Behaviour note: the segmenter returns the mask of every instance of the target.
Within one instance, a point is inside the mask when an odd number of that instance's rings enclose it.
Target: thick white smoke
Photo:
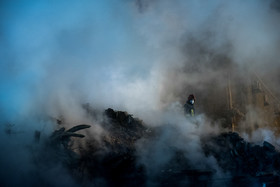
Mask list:
[[[279,45],[279,28],[277,24],[278,12],[274,9],[271,1],[256,1],[252,2],[234,1],[213,1],[209,2],[175,0],[177,1],[119,1],[87,2],[79,3],[74,1],[57,3],[53,1],[35,3],[31,1],[13,2],[2,2],[3,15],[1,21],[2,34],[1,53],[2,58],[1,69],[1,111],[7,119],[15,120],[21,115],[28,116],[35,111],[43,113],[60,113],[68,104],[71,109],[76,103],[89,102],[99,107],[112,107],[139,113],[144,110],[157,110],[171,102],[178,101],[182,102],[194,86],[200,91],[205,91],[206,84],[211,80],[223,79],[228,68],[234,67],[236,71],[242,72],[243,68],[262,68],[261,74],[278,68],[278,56],[277,49]],[[221,80],[217,83],[223,84]]]
[[[45,122],[45,118],[64,116],[70,125],[90,122],[80,104],[89,103],[95,108],[104,109],[109,107],[119,110],[125,110],[143,119],[146,123],[156,126],[163,124],[172,124],[176,130],[166,131],[156,144],[159,151],[155,155],[164,153],[164,140],[172,140],[170,144],[183,149],[182,141],[176,141],[177,132],[183,133],[179,140],[186,141],[184,134],[197,133],[189,143],[193,146],[194,154],[202,155],[197,137],[206,132],[213,132],[207,119],[199,116],[198,121],[204,124],[195,130],[193,124],[184,118],[181,110],[172,106],[178,102],[180,108],[189,93],[198,94],[197,105],[201,114],[207,110],[202,100],[208,98],[218,99],[220,95],[209,95],[209,90],[213,93],[224,88],[228,72],[234,72],[234,76],[245,77],[244,73],[253,69],[269,79],[277,92],[279,69],[279,54],[278,50],[280,45],[279,8],[277,1],[244,1],[240,0],[232,1],[216,0],[212,1],[192,0],[141,0],[133,1],[123,0],[83,1],[27,1],[1,1],[0,22],[0,101],[1,129],[5,129],[6,124],[15,124],[16,132],[31,132],[44,129],[48,132],[52,130],[51,122]],[[143,160],[148,155],[143,154]]]

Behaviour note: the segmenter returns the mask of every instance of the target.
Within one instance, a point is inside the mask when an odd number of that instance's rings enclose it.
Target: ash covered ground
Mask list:
[[[170,123],[154,127],[149,126],[143,121],[123,111],[115,111],[110,108],[99,114],[87,105],[84,108],[91,117],[96,119],[98,115],[103,115],[98,125],[102,126],[103,130],[98,136],[89,132],[96,124],[89,125],[83,124],[67,129],[63,126],[63,120],[57,119],[58,128],[48,136],[42,137],[39,131],[34,132],[33,141],[24,147],[28,156],[29,164],[28,169],[19,169],[20,175],[13,176],[17,181],[10,181],[13,177],[9,171],[1,170],[1,185],[6,186],[101,186],[218,186],[278,186],[280,182],[280,153],[277,147],[266,141],[257,144],[246,141],[236,132],[226,132],[200,134],[198,121],[193,123],[194,131],[180,133],[181,129]],[[7,140],[12,141],[17,135],[12,133],[12,128],[11,131],[6,131]],[[4,167],[10,165],[6,163]]]

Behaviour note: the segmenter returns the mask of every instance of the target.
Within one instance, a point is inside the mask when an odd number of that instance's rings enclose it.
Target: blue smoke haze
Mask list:
[[[149,123],[161,123],[164,119],[160,110],[171,103],[182,100],[177,93],[185,93],[186,85],[199,87],[202,93],[207,95],[207,90],[203,87],[213,78],[224,80],[222,68],[207,69],[212,62],[209,54],[188,54],[193,49],[186,47],[186,43],[194,40],[214,54],[222,54],[229,58],[238,71],[245,69],[257,69],[263,76],[279,69],[279,52],[280,40],[279,11],[272,9],[271,0],[266,1],[260,0],[250,1],[236,0],[232,1],[218,0],[209,1],[197,0],[89,0],[82,1],[74,0],[43,0],[39,1],[31,0],[8,0],[0,2],[0,118],[1,134],[0,144],[2,148],[0,160],[1,164],[0,177],[6,177],[18,172],[24,175],[18,174],[15,178],[21,181],[28,180],[30,171],[34,169],[30,166],[30,156],[24,147],[32,141],[34,130],[44,131],[46,136],[54,127],[51,121],[46,119],[63,115],[71,125],[89,121],[81,109],[81,104],[89,102],[94,108],[104,109],[110,107],[119,110],[126,110]],[[15,135],[10,136],[4,133],[7,124],[14,124],[13,128]],[[192,68],[193,63],[199,67],[199,71],[187,74],[186,68]],[[57,174],[64,169],[53,168],[53,174]],[[192,62],[195,56],[202,61]],[[156,115],[149,111],[155,111],[161,114]],[[63,170],[66,179],[70,176]],[[16,155],[23,155],[19,161]],[[279,81],[273,85],[279,86]],[[9,168],[5,172],[2,168]]]
[[[151,53],[145,48],[145,41],[135,31],[136,27],[132,24],[133,12],[129,10],[130,4],[117,1],[86,1],[82,2],[74,1],[26,1],[11,1],[3,4],[4,14],[1,20],[2,24],[1,31],[4,42],[1,43],[1,88],[0,107],[1,111],[8,120],[14,120],[34,106],[40,108],[47,102],[51,100],[50,95],[55,94],[56,96],[71,92],[78,97],[82,96],[87,99],[93,98],[98,101],[94,96],[110,95],[115,93],[106,93],[114,90],[112,81],[120,81],[124,84],[128,81],[132,81],[136,78],[145,78],[149,73],[151,65],[147,60],[146,56]],[[108,101],[108,105],[114,101]],[[121,80],[114,80],[117,78]]]
[[[279,13],[271,10],[270,1],[225,1],[217,0],[209,2],[191,0],[187,1],[177,0],[173,2],[167,1],[152,1],[144,0],[140,1],[145,8],[142,12],[138,9],[136,1],[121,0],[87,1],[25,1],[1,1],[1,37],[0,52],[1,58],[0,71],[0,110],[5,121],[12,121],[17,119],[21,116],[29,116],[37,112],[52,115],[57,108],[63,108],[72,102],[90,102],[99,107],[114,107],[120,109],[129,109],[133,112],[147,108],[158,108],[162,99],[157,96],[166,91],[172,98],[172,91],[166,89],[166,72],[187,65],[189,57],[182,53],[182,49],[189,37],[193,38],[217,53],[226,54],[238,66],[247,66],[253,64],[262,68],[265,60],[269,59],[271,69],[277,67],[279,38],[278,34],[280,29],[276,22]],[[203,81],[205,77],[188,77],[188,75],[179,75],[189,82]],[[230,50],[224,47],[227,45],[231,46]]]

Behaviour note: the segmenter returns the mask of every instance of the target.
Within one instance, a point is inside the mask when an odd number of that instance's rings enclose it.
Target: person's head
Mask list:
[[[195,96],[192,94],[191,93],[188,97],[188,101],[190,104],[194,104],[195,100]]]

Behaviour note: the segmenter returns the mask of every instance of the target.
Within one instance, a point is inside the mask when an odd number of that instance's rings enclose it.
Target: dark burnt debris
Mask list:
[[[124,151],[121,149],[131,150],[135,148],[134,143],[139,139],[146,135],[148,130],[145,126],[142,121],[136,118],[133,118],[132,115],[125,112],[119,111],[114,111],[114,110],[110,108],[106,110],[105,111],[105,115],[108,119],[109,120],[104,122],[104,126],[106,126],[109,134],[109,137],[104,139],[104,140],[111,149],[117,152]]]
[[[58,130],[54,131],[50,137],[49,142],[54,145],[63,145],[64,148],[67,149],[69,145],[70,139],[72,137],[77,137],[82,138],[86,137],[84,135],[75,133],[76,132],[83,129],[90,128],[90,125],[82,124],[73,127],[66,131],[65,132],[65,128],[63,127]]]
[[[80,149],[80,153],[81,157],[80,162],[80,170],[84,171],[85,176],[95,185],[97,179],[98,180],[102,179],[103,183],[100,186],[144,186],[145,178],[145,174],[142,166],[137,164],[136,148],[135,143],[141,138],[147,136],[148,132],[146,127],[141,120],[132,117],[132,115],[121,111],[115,111],[110,108],[104,111],[105,120],[101,123],[107,132],[102,137],[101,141],[97,141],[92,139],[86,143],[86,147]]]
[[[41,133],[39,131],[35,131],[34,135],[34,139],[37,146],[30,148],[33,156],[33,160],[35,165],[40,168],[47,168],[55,165],[60,164],[68,168],[73,168],[78,167],[78,161],[80,157],[73,149],[72,145],[74,144],[74,140],[70,138],[75,137],[80,138],[84,138],[85,136],[81,134],[75,133],[80,130],[90,128],[90,125],[81,124],[73,127],[67,130],[63,127],[53,132],[47,140],[39,144],[40,138]]]
[[[237,176],[242,175],[248,175],[256,177],[266,174],[280,174],[280,152],[276,151],[275,147],[268,142],[264,141],[262,146],[249,143],[242,139],[238,134],[233,132],[223,133],[221,135],[209,138],[204,140],[204,144],[203,149],[207,156],[213,155],[215,157],[222,169],[226,171],[230,171],[232,174]]]
[[[61,128],[53,133],[50,137],[47,146],[52,150],[44,155],[45,161],[50,158],[56,158],[56,162],[60,162],[64,164],[79,184],[86,186],[148,186],[152,185],[159,186],[221,186],[225,185],[232,186],[251,186],[265,184],[268,186],[276,186],[280,184],[280,154],[274,146],[265,140],[261,146],[247,142],[235,132],[228,132],[201,138],[201,146],[206,157],[214,157],[219,167],[231,177],[223,178],[217,178],[215,169],[211,168],[200,170],[193,167],[184,151],[173,147],[168,149],[174,153],[173,156],[167,164],[158,169],[159,171],[152,176],[148,176],[146,168],[138,162],[136,146],[138,140],[145,138],[146,139],[153,138],[158,128],[149,129],[142,121],[123,111],[115,111],[109,108],[104,113],[105,120],[100,123],[107,132],[99,138],[86,136],[84,144],[79,146],[78,150],[74,151],[71,145],[71,137],[83,138],[84,135],[75,133],[78,131],[90,127],[89,125],[79,125],[69,129]],[[80,139],[72,139],[77,142]]]

